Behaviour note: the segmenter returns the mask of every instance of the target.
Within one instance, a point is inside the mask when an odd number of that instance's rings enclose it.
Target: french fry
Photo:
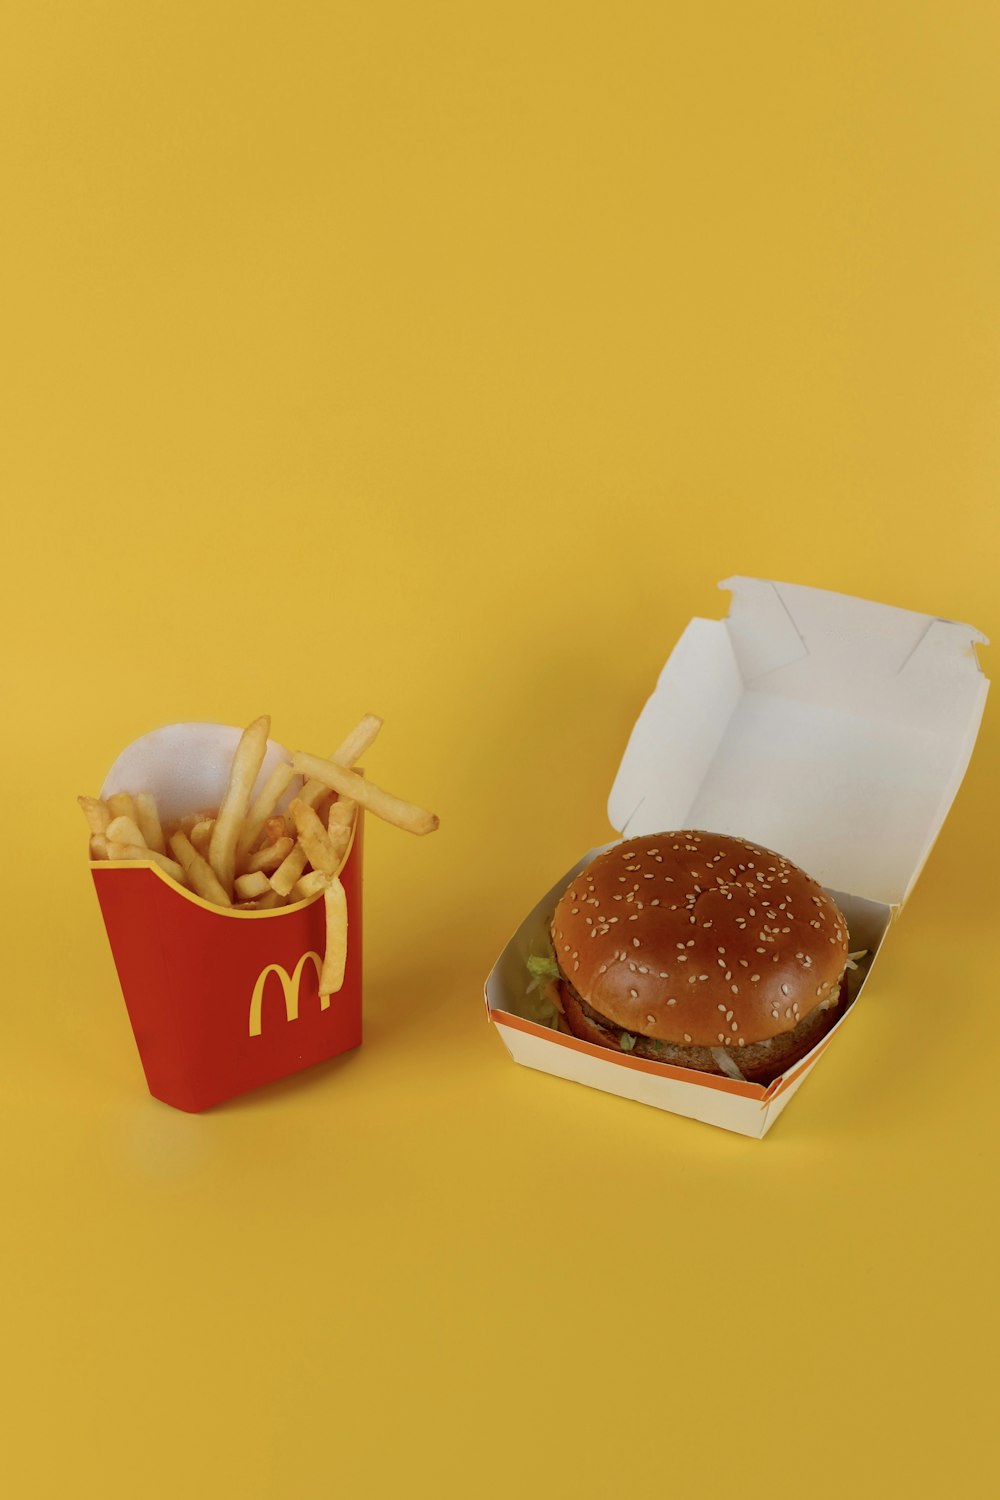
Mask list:
[[[343,986],[347,952],[348,923],[346,895],[340,879],[334,878],[328,884],[324,894],[326,925],[325,954],[319,984],[320,996],[338,993]]]
[[[264,828],[260,847],[265,847],[292,833],[292,827],[288,819],[283,815],[276,815],[265,820]]]
[[[156,802],[152,794],[147,792],[142,792],[135,795],[135,802],[138,826],[142,834],[144,843],[152,850],[161,854],[165,852],[165,842]]]
[[[383,720],[374,714],[366,714],[350,732],[329,759],[346,768],[354,767],[358,760],[375,740],[383,724]],[[328,784],[312,778],[305,782],[297,797],[307,805],[315,806],[328,789]]]
[[[326,888],[330,878],[318,870],[311,870],[295,882],[290,894],[293,901],[297,901],[314,897]]]
[[[330,806],[328,818],[328,831],[332,832],[335,826],[350,826],[353,822],[357,809],[357,801],[344,796],[338,796]]]
[[[120,815],[113,818],[104,831],[108,841],[137,846],[144,848],[148,847],[136,820],[126,815]]]
[[[334,877],[339,866],[339,860],[322,821],[313,808],[296,799],[290,805],[290,811],[296,827],[298,841],[313,868]]]
[[[272,844],[268,845],[251,855],[247,861],[247,873],[252,873],[258,871],[275,872],[294,847],[294,841],[289,835],[284,835]]]
[[[259,794],[246,814],[237,842],[236,851],[237,862],[241,862],[255,844],[278,802],[294,778],[295,773],[290,763],[282,762],[273,769]]]
[[[202,857],[207,859],[210,842],[215,819],[208,818],[200,820],[189,829],[188,836],[193,846]]]
[[[105,801],[111,818],[122,816],[130,817],[133,821],[137,823],[137,813],[134,800],[131,794],[126,792],[121,792],[110,795]]]
[[[192,889],[205,899],[223,907],[229,907],[231,903],[230,897],[220,884],[212,868],[193,846],[185,833],[179,829],[169,840],[172,853],[182,867]]]
[[[284,906],[286,903],[285,899],[270,889],[259,898],[235,903],[236,909],[249,910],[269,910]]]
[[[353,800],[339,797],[330,807],[328,818],[328,834],[338,859],[338,863],[342,862],[350,844],[357,807]]]
[[[426,834],[435,830],[440,824],[437,816],[415,805],[406,802],[332,761],[325,761],[315,756],[299,752],[294,755],[292,763],[297,772],[330,787],[356,802],[384,820],[415,834]]]
[[[264,895],[268,892],[275,894],[266,875],[260,872],[253,872],[236,877],[234,884],[234,894],[242,900],[254,900]]]
[[[104,834],[100,833],[91,834],[90,843],[90,858],[93,860],[105,860],[109,858],[107,839]]]
[[[107,839],[108,859],[123,861],[141,861],[154,862],[168,874],[178,885],[187,886],[188,882],[182,866],[163,854],[140,845]]]
[[[106,803],[99,799],[83,796],[78,796],[77,800],[86,818],[92,834],[97,835],[104,835],[112,816]]]
[[[277,894],[287,897],[304,871],[307,863],[306,852],[296,843],[270,879],[270,884]]]
[[[352,730],[330,758],[340,765],[350,768],[355,764],[375,740],[383,725],[383,721],[378,715],[366,714]]]
[[[266,753],[270,722],[269,715],[263,715],[251,723],[243,732],[232,761],[227,788],[212,833],[209,849],[209,861],[220,885],[227,895],[232,891],[235,871],[237,842],[242,824],[248,810],[252,791]]]

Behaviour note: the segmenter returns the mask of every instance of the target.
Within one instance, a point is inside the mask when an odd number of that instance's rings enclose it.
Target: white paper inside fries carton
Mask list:
[[[269,719],[256,720],[245,731],[215,724],[179,724],[158,729],[127,746],[108,773],[99,799],[79,799],[91,829],[91,870],[150,1093],[175,1107],[195,1112],[352,1048],[361,1042],[362,968],[362,815],[366,807],[416,833],[435,829],[437,818],[384,792],[353,766],[378,733],[382,720],[368,714],[329,759],[292,754],[267,739]]]
[[[533,979],[554,960],[549,929],[559,900],[591,862],[614,844],[591,850],[542,897],[504,948],[486,982],[487,1011],[515,1062],[753,1137],[762,1138],[830,1044],[862,993],[886,934],[914,885],[963,778],[978,732],[988,687],[974,650],[986,638],[971,626],[838,594],[759,579],[733,578],[719,586],[733,591],[730,613],[724,620],[693,619],[672,652],[633,730],[610,794],[609,819],[626,841],[677,830],[698,830],[748,841],[787,858],[821,884],[846,919],[845,951],[858,955],[848,963],[844,986],[816,1044],[765,1083],[745,1080],[722,1014],[718,1071],[700,1071],[643,1055],[565,1033],[562,1017],[540,999]],[[622,1045],[634,1049],[636,1037],[622,1033]]]

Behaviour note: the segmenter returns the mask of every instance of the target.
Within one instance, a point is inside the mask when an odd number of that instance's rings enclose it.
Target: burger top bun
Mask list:
[[[709,1047],[749,1045],[794,1029],[809,1012],[835,994],[848,957],[848,927],[835,903],[818,884],[785,857],[741,839],[700,831],[683,831],[629,839],[600,856],[575,878],[558,903],[550,931],[559,966],[572,987],[597,1012],[622,1029],[669,1042]]]

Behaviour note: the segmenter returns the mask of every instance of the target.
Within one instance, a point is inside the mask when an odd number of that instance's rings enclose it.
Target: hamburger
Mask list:
[[[837,905],[818,883],[783,856],[746,840],[702,831],[682,831],[628,839],[597,858],[572,881],[555,908],[550,927],[553,957],[533,966],[537,976],[550,978],[548,993],[570,1031],[579,1038],[612,1049],[695,1070],[766,1083],[807,1054],[832,1025],[847,997],[845,974],[850,961],[847,924]]]

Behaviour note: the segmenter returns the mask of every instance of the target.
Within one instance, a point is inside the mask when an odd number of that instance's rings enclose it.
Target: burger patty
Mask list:
[[[640,1033],[627,1033],[592,1008],[563,975],[559,981],[564,1015],[572,1032],[582,1039],[633,1055],[690,1069],[728,1076],[713,1055],[713,1049],[691,1044],[681,1044],[649,1038]],[[728,1049],[733,1061],[748,1081],[768,1083],[810,1051],[837,1019],[846,996],[845,976],[840,983],[838,1002],[825,1008],[817,1006],[792,1029],[760,1042]],[[634,1046],[622,1045],[622,1036],[634,1038]]]

